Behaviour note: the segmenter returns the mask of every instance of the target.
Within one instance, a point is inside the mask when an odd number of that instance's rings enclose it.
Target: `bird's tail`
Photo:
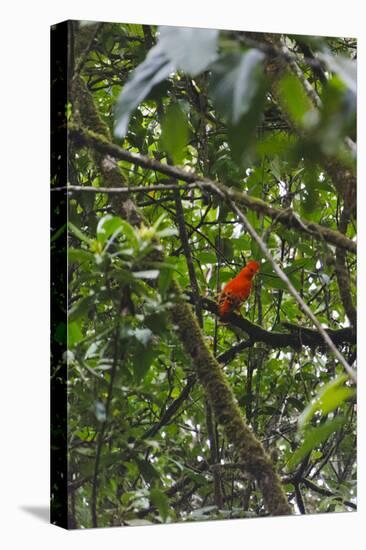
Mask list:
[[[232,305],[228,299],[225,298],[219,302],[219,313],[220,317],[224,317],[231,312],[232,306]]]

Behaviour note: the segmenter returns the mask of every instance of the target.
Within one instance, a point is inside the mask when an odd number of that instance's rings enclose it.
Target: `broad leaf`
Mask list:
[[[175,67],[194,76],[208,68],[208,65],[214,61],[217,56],[216,52],[217,48],[217,40],[219,31],[215,29],[206,29],[164,26],[160,26],[159,31],[160,35],[159,39],[159,43],[168,57]]]
[[[311,125],[317,122],[316,112],[299,79],[291,73],[286,73],[279,82],[279,92],[282,105],[295,125],[302,127]]]
[[[304,441],[300,447],[295,452],[289,461],[288,465],[288,469],[291,469],[295,466],[310,452],[316,447],[328,439],[330,435],[341,428],[345,422],[345,418],[341,417],[338,417],[333,420],[316,427],[308,430],[306,433]]]
[[[355,389],[345,386],[344,384],[348,379],[348,375],[340,375],[323,387],[316,397],[314,401],[309,404],[301,414],[298,421],[300,428],[304,428],[309,423],[316,412],[321,412],[324,416],[341,405],[355,394]]]
[[[162,519],[165,522],[169,514],[170,507],[169,500],[167,496],[163,491],[156,487],[153,487],[150,492],[150,500],[153,505],[157,508]]]
[[[130,115],[156,84],[167,78],[175,69],[160,43],[159,43],[148,52],[145,60],[135,70],[123,88],[116,105],[115,114],[116,119],[115,130],[115,135],[119,137],[124,137],[127,132]]]
[[[163,147],[172,159],[174,164],[179,164],[183,161],[185,154],[185,148],[188,142],[188,128],[187,117],[186,117],[178,104],[173,104],[168,107],[162,126],[161,142]],[[159,236],[163,236],[162,231]]]
[[[82,263],[90,261],[94,259],[94,257],[93,253],[87,250],[82,249],[78,249],[70,247],[69,249],[68,247],[68,259],[69,263],[77,262]]]
[[[73,347],[83,338],[83,335],[79,324],[75,321],[68,323],[67,331],[68,347],[72,348]]]
[[[130,115],[147,96],[152,88],[164,80],[178,68],[194,76],[207,68],[209,64],[213,62],[216,56],[217,40],[219,31],[214,29],[199,29],[179,27],[163,27],[159,28],[160,36],[157,44],[150,49],[144,61],[134,71],[122,90],[116,105],[115,115],[116,119],[115,130],[115,136],[124,137],[127,132]]]
[[[79,229],[79,228],[69,221],[68,224],[68,228],[72,234],[80,240],[90,245],[90,244],[92,240]]]
[[[140,383],[146,375],[150,368],[158,352],[148,345],[147,347],[139,342],[138,341],[132,358],[133,362],[134,377],[137,383]]]
[[[136,458],[136,462],[140,471],[141,474],[144,478],[146,482],[151,483],[160,479],[160,476],[158,471],[157,470],[151,463],[144,459],[140,458]]]
[[[241,54],[229,54],[223,57],[212,66],[212,78],[210,92],[216,107],[231,125],[237,125],[242,117],[249,112],[252,107],[253,101],[261,85],[263,76],[262,65],[264,54],[256,49],[251,49],[246,52]]]
[[[243,154],[252,142],[252,138],[262,114],[265,96],[265,82],[262,64],[264,54],[258,50],[252,49],[242,54],[229,54],[221,58],[212,68],[212,79],[210,89],[210,94],[216,108],[224,117],[228,124],[228,138],[233,158],[239,165],[243,163]]]
[[[108,240],[108,238],[118,231],[121,231],[122,227],[122,220],[118,217],[108,214],[101,218],[97,227],[97,240],[103,244]]]

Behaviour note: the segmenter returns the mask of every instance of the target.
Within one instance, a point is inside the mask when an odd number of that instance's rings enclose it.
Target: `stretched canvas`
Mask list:
[[[355,511],[356,501],[356,39],[117,23],[66,21],[51,28],[51,261],[52,270],[51,401],[51,522],[68,529],[141,525]]]

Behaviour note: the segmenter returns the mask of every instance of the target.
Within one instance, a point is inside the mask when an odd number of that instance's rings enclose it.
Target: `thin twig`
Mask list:
[[[78,186],[72,185],[51,188],[51,191],[60,191],[83,192],[117,194],[121,193],[126,194],[140,192],[146,192],[172,190],[188,190],[200,187],[198,186],[200,185],[192,183],[193,184],[185,185],[173,184],[145,186],[125,187],[119,187],[117,188],[109,187]]]

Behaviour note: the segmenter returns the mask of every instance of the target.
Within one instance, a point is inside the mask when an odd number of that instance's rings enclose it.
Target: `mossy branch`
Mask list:
[[[357,322],[357,314],[356,309],[353,303],[351,288],[351,280],[346,261],[346,252],[342,249],[338,247],[336,250],[335,261],[335,271],[340,295],[344,309],[352,326],[355,327]],[[342,233],[346,232],[349,221],[349,211],[344,207],[341,213],[339,228]]]
[[[222,427],[229,443],[233,445],[239,457],[239,461],[245,465],[244,469],[256,479],[262,493],[266,507],[271,515],[287,515],[292,513],[272,461],[265,451],[262,445],[246,424],[231,388],[227,381],[219,364],[207,348],[201,330],[189,304],[182,299],[180,289],[176,282],[173,282],[172,289],[178,297],[177,302],[171,313],[172,319],[177,328],[178,334],[187,354],[191,359],[194,367],[218,422]]]
[[[186,171],[175,166],[167,165],[143,155],[129,152],[114,144],[104,135],[86,128],[81,128],[70,124],[69,129],[70,137],[77,142],[79,146],[87,146],[99,152],[105,156],[108,155],[114,159],[123,160],[146,169],[153,170],[188,183],[195,183],[207,192],[217,194],[217,190],[228,199],[234,201],[238,205],[249,209],[259,214],[267,216],[275,222],[302,233],[307,237],[311,237],[321,242],[325,241],[333,245],[356,254],[356,242],[348,238],[338,231],[304,219],[291,209],[281,209],[270,206],[263,200],[250,196],[244,192],[234,190],[219,182],[214,182],[206,178],[205,179],[191,171]]]

